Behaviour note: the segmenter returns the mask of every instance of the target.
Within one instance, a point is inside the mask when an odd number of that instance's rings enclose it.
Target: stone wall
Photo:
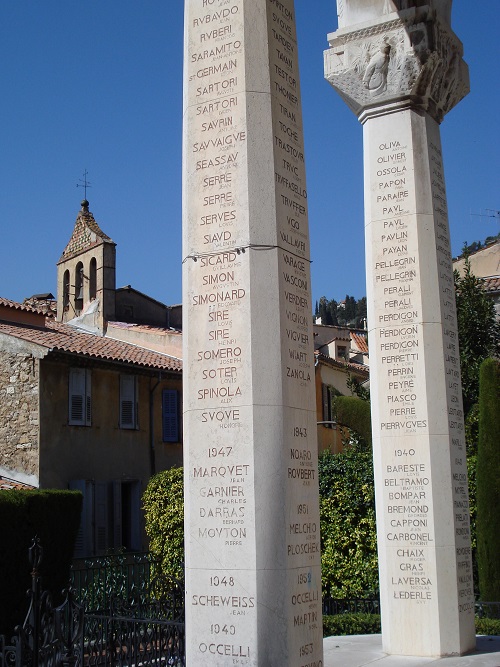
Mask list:
[[[38,476],[38,440],[39,426],[38,397],[39,360],[35,358],[27,351],[12,351],[0,350],[0,467]]]

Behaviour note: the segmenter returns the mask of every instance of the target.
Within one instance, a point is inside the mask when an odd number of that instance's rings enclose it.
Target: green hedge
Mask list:
[[[356,397],[338,396],[333,399],[333,408],[335,419],[339,425],[345,426],[354,431],[360,436],[369,447],[371,447],[372,438],[371,423],[370,402]]]
[[[379,614],[357,613],[347,613],[328,616],[323,616],[323,637],[331,636],[354,635],[377,634],[381,633],[381,618]]]
[[[475,626],[477,634],[483,635],[500,636],[500,619],[480,618],[476,617]]]
[[[26,591],[31,588],[31,567],[29,562],[28,551],[35,535],[39,537],[43,550],[43,558],[40,568],[42,579],[42,589],[51,591],[55,604],[60,603],[62,589],[68,586],[70,568],[79,525],[82,502],[81,492],[54,490],[35,490],[31,491],[5,490],[0,492],[0,524],[2,535],[0,546],[0,593],[2,601],[0,605],[0,634],[11,635],[15,626],[23,623],[27,610],[27,602]]]
[[[333,636],[352,635],[377,634],[381,633],[381,618],[379,614],[356,613],[342,614],[327,616],[323,616],[323,637]],[[481,635],[500,636],[500,619],[480,618],[476,617],[475,622],[476,633]]]
[[[143,508],[145,512],[145,524],[146,532],[150,540],[149,547],[152,554],[161,562],[163,574],[178,579],[183,578],[184,546],[184,509],[183,486],[183,467],[175,467],[170,469],[163,471],[151,478],[143,495]]]
[[[476,491],[477,513],[476,518],[477,540],[477,557],[480,595],[482,601],[500,601],[500,444],[499,440],[500,426],[500,363],[493,359],[487,359],[481,364],[479,387],[479,436],[476,475]]]
[[[340,599],[377,597],[379,586],[376,535],[373,465],[371,452],[361,451],[354,447],[348,445],[341,454],[323,453],[318,460],[319,473],[321,540],[322,583],[325,596]]]

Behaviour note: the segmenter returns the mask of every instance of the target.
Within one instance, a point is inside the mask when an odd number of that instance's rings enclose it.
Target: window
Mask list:
[[[141,550],[142,544],[141,521],[141,485],[139,480],[125,480],[99,481],[78,479],[69,481],[69,489],[82,491],[83,501],[80,525],[76,540],[74,557],[88,557],[94,555],[105,555],[111,549]]]
[[[120,375],[120,428],[127,429],[134,429],[138,428],[137,404],[137,380],[136,376],[130,375]]]
[[[340,344],[337,348],[337,357],[341,359],[347,360],[347,348],[344,344],[344,346],[340,346]]]
[[[90,262],[89,271],[89,299],[93,301],[96,297],[97,291],[97,272],[96,259],[92,258]]]
[[[175,390],[169,390],[167,389],[162,391],[162,438],[163,442],[179,442],[179,430],[178,407],[178,392]]]
[[[70,295],[69,297],[70,289],[70,275],[69,270],[65,270],[63,278],[63,310],[65,311],[69,310],[69,303]]]
[[[323,421],[328,422],[334,421],[332,406],[332,401],[335,394],[333,387],[323,384],[322,387],[323,413]],[[333,428],[335,424],[324,424],[325,427],[329,428]]]
[[[83,265],[80,261],[76,266],[75,275],[75,310],[78,314],[82,310],[83,306]]]
[[[91,373],[90,369],[78,368],[69,368],[69,425],[91,426]]]

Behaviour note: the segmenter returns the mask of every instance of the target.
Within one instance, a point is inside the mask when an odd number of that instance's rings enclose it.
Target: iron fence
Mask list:
[[[475,613],[479,618],[498,619],[500,620],[500,602],[490,602],[476,601],[475,608]]]
[[[325,615],[332,615],[352,613],[357,613],[380,614],[380,602],[378,598],[362,599],[336,599],[328,597],[323,597],[322,613]]]
[[[136,667],[140,665],[149,665],[171,667],[185,667],[185,641],[184,624],[158,620],[87,614],[85,618],[85,622],[82,663],[86,667]]]
[[[72,582],[64,594],[64,602],[59,606],[54,608],[49,592],[42,590],[39,569],[43,553],[39,540],[35,537],[29,551],[30,563],[32,567],[32,586],[29,592],[29,609],[23,624],[17,627],[10,642],[0,635],[0,667],[137,667],[141,665],[185,667],[184,583],[163,577],[154,561],[145,555],[131,559],[127,556],[109,557],[73,570]]]

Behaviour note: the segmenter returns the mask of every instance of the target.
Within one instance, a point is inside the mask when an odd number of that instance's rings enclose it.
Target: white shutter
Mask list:
[[[325,421],[329,420],[329,410],[328,408],[329,394],[327,385],[323,384],[322,385],[322,392],[323,414],[323,421]]]
[[[122,496],[121,492],[122,486],[121,480],[113,480],[113,545],[116,550],[123,546],[122,531]]]
[[[93,482],[89,480],[81,480],[71,480],[69,483],[70,490],[77,490],[81,492],[83,496],[82,510],[80,524],[76,539],[74,557],[77,558],[87,557],[93,555],[92,533],[93,515]]]
[[[142,532],[141,531],[141,485],[139,481],[135,481],[131,483],[130,508],[131,514],[130,518],[131,524],[131,539],[130,548],[131,550],[140,551],[142,546],[141,539]]]
[[[77,368],[70,368],[69,373],[69,425],[85,425],[85,418],[86,386],[86,374],[85,369]]]
[[[87,426],[91,426],[92,420],[92,412],[91,389],[91,370],[86,368],[86,376],[85,399],[85,423]]]
[[[90,369],[76,368],[69,368],[69,425],[82,425],[91,426],[91,373]]]
[[[109,547],[108,524],[108,484],[105,482],[96,482],[95,485],[95,544],[95,555],[104,555]]]
[[[135,376],[129,375],[120,375],[120,428],[129,429],[134,429],[136,426],[136,380]]]

